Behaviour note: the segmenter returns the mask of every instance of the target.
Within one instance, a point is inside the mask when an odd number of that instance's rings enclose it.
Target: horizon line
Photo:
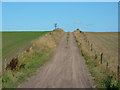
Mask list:
[[[31,32],[30,31],[34,32],[39,31],[37,32],[44,31],[53,31],[55,29],[51,30],[0,30],[0,32],[25,32],[23,31],[27,32]],[[80,31],[87,32],[101,32],[99,31],[90,31],[82,30]],[[100,31],[103,32],[120,32],[120,31]],[[69,31],[64,30],[65,32],[69,32]],[[77,30],[75,30],[71,31],[72,32]]]

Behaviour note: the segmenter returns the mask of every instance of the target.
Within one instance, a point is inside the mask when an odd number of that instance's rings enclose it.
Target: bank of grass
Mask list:
[[[67,44],[68,44],[70,32],[67,32]]]
[[[31,45],[31,41],[47,33],[50,33],[47,31],[38,31],[40,32],[36,31],[22,31],[14,32],[16,31],[12,31],[8,32],[2,32],[2,60],[4,65],[5,58],[8,63],[9,63],[12,58],[17,55],[23,51]]]
[[[19,58],[19,61],[21,62],[19,62],[17,67],[12,71],[13,70],[7,70],[3,73],[2,78],[2,82],[3,88],[16,88],[18,85],[26,80],[26,78],[31,77],[33,74],[34,76],[37,68],[38,68],[43,64],[49,59],[50,59],[52,55],[51,56],[51,51],[46,52],[40,51],[38,52],[32,52],[26,53],[22,56]],[[20,66],[21,64],[25,64],[25,67],[23,68],[19,68],[19,64]]]
[[[87,66],[88,64],[89,71],[91,74],[93,76],[96,88],[119,88],[119,86],[117,72],[115,73],[110,70],[110,67],[105,66],[108,64],[105,62],[104,61],[102,65],[100,59],[100,55],[98,55],[98,53],[96,57],[95,54],[93,47],[91,51],[91,45],[87,45],[91,43],[89,42],[88,44],[88,41],[85,37],[85,33],[83,32],[80,33],[80,31],[74,31],[74,35],[76,39],[76,43],[77,42],[81,52],[84,57],[86,61]]]
[[[18,87],[18,85],[26,80],[27,78],[32,76],[36,74],[36,72],[37,68],[38,68],[42,65],[53,56],[53,53],[59,40],[62,36],[64,33],[65,32],[61,29],[57,29],[53,31],[48,34],[46,34],[43,36],[37,39],[32,42],[32,45],[29,52],[25,52],[21,54],[18,58],[18,60],[19,60],[17,65],[15,69],[13,70],[7,69],[9,70],[4,71],[2,77],[2,84],[3,88],[14,88]]]

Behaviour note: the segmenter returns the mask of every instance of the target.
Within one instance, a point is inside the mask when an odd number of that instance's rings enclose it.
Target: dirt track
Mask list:
[[[44,65],[39,68],[36,76],[34,76],[28,79],[29,80],[25,82],[20,85],[19,88],[92,88],[93,86],[93,80],[92,80],[90,75],[87,69],[87,67],[85,63],[85,61],[81,54],[79,49],[78,48],[77,44],[73,35],[73,33],[70,33],[70,35],[68,45],[67,44],[67,39],[66,41],[67,34],[67,32],[62,38],[55,52],[54,57],[50,60]]]

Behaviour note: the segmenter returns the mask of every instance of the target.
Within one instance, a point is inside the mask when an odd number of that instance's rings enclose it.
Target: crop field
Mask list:
[[[97,54],[103,53],[103,61],[104,61],[108,62],[111,66],[112,68],[110,69],[114,68],[115,69],[112,69],[116,71],[115,67],[116,68],[118,67],[116,67],[118,63],[118,33],[114,32],[92,32],[94,33],[90,32],[87,32],[86,34],[89,41],[93,44],[93,48],[98,52],[100,53]]]
[[[33,40],[39,37],[40,36],[44,35],[44,34],[48,32],[2,32],[2,59],[4,62],[5,58],[8,62],[9,60],[10,59],[14,57],[14,56],[20,53],[25,49],[30,46],[32,40]]]
[[[116,32],[81,32],[78,30],[73,32],[76,39],[76,43],[77,42],[81,52],[85,59],[88,66],[89,70],[91,74],[94,78],[96,87],[100,88],[111,87],[117,87],[118,85],[117,81],[118,79],[118,33]]]

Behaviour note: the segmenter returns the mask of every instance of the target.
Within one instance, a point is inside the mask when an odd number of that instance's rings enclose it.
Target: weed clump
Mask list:
[[[70,32],[67,32],[67,44],[68,44]]]
[[[7,65],[6,69],[10,69],[11,70],[15,69],[18,63],[18,58],[13,58],[10,63],[10,64]]]

